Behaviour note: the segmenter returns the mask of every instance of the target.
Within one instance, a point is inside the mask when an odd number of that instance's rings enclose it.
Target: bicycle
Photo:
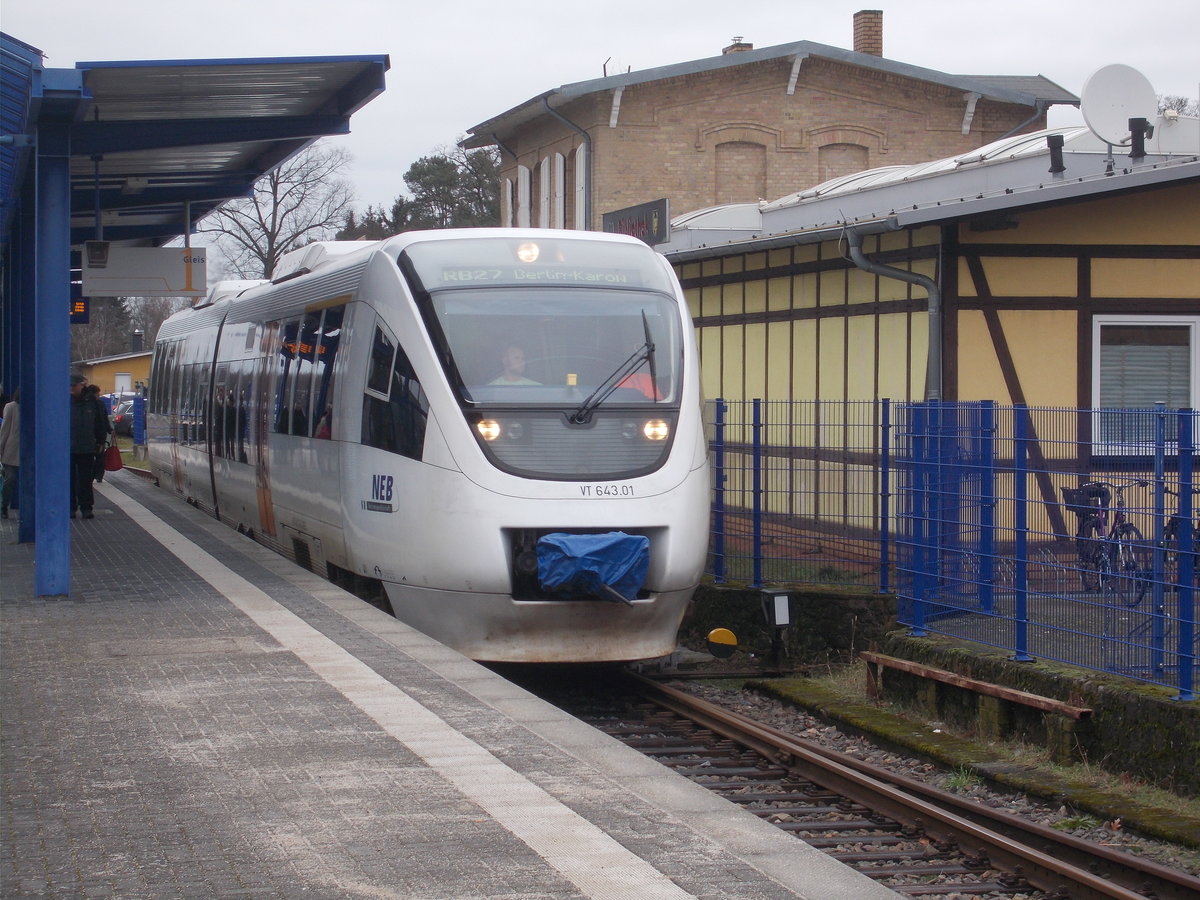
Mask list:
[[[1086,482],[1078,487],[1062,489],[1065,506],[1078,517],[1076,539],[1080,578],[1084,591],[1102,590],[1118,594],[1129,607],[1138,606],[1151,584],[1150,550],[1140,531],[1127,517],[1124,493],[1128,487],[1149,487],[1146,480],[1134,480],[1120,484],[1100,481]]]

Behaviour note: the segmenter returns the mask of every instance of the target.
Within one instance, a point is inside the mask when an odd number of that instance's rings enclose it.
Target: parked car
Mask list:
[[[137,395],[134,391],[125,391],[123,392],[112,392],[101,396],[108,404],[110,410],[115,411],[119,405],[128,401],[132,401]]]
[[[132,400],[127,400],[119,404],[115,409],[112,415],[112,421],[115,434],[119,435],[132,436],[134,413]]]

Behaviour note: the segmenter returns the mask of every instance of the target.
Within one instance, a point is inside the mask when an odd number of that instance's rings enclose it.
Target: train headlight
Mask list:
[[[509,423],[507,428],[506,435],[509,440],[518,441],[522,439],[525,435],[525,427],[523,423],[519,422]]]
[[[667,440],[670,434],[670,427],[668,423],[661,419],[653,419],[648,421],[643,425],[642,432],[646,439],[652,441],[662,441]]]
[[[501,435],[501,427],[499,423],[494,420],[488,419],[483,419],[476,423],[476,428],[481,437],[488,442],[496,440]]]
[[[538,244],[531,242],[523,242],[517,248],[517,256],[522,262],[529,263],[536,262],[540,255],[540,248]]]

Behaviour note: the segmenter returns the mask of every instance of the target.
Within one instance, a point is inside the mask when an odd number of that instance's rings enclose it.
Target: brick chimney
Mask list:
[[[728,55],[732,53],[742,52],[754,49],[754,44],[743,42],[742,36],[736,36],[732,38],[732,44],[722,49],[722,55]]]
[[[881,57],[883,56],[883,10],[862,10],[854,14],[853,25],[854,51]]]

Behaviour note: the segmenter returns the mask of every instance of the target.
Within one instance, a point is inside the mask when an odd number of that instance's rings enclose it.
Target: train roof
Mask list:
[[[397,256],[405,246],[427,240],[462,240],[484,237],[511,238],[538,233],[553,234],[556,240],[600,240],[632,244],[649,249],[642,241],[626,235],[601,232],[565,230],[496,228],[464,228],[458,229],[412,231],[373,241],[336,241],[316,242],[285,254],[276,268],[273,279],[219,281],[212,285],[205,300],[175,314],[165,322],[156,339],[163,340],[190,330],[210,317],[215,324],[223,316],[229,302],[251,302],[265,298],[263,293],[255,289],[273,285],[285,287],[283,294],[273,296],[272,304],[285,304],[318,288],[306,279],[293,285],[285,284],[308,274],[321,275],[327,271],[342,290],[348,287],[373,253],[385,250]],[[334,263],[348,263],[348,267],[332,270]]]

